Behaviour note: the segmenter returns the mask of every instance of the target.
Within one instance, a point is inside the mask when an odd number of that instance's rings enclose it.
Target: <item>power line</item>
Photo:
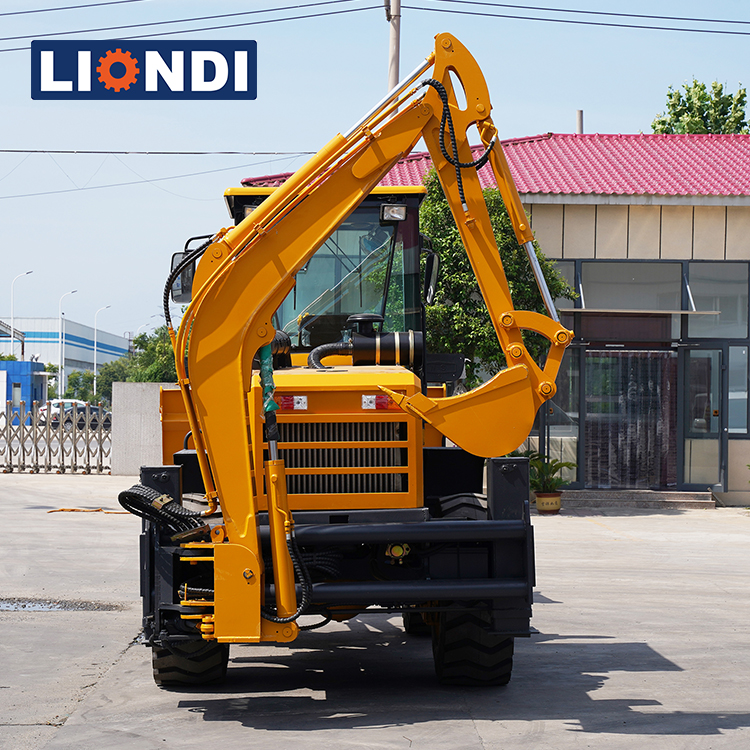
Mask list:
[[[125,35],[120,38],[124,40],[149,38],[181,34],[188,34],[206,31],[229,29],[287,21],[300,20],[344,14],[368,10],[382,10],[382,5],[376,5],[357,8],[353,8],[336,11],[332,11],[302,15],[276,19],[268,19],[256,21],[197,28],[138,35]],[[0,49],[0,53],[7,52],[30,50],[29,46],[24,47]],[[347,0],[340,0],[343,2]]]
[[[0,13],[0,17],[43,13],[66,10],[74,10],[114,5],[125,4],[137,2],[142,2],[145,0],[111,0],[107,2],[94,3],[38,9],[4,12]]]
[[[312,151],[255,151],[251,152],[243,151],[145,151],[123,150],[119,151],[107,150],[87,150],[69,149],[65,150],[47,149],[0,149],[0,153],[37,154],[59,154],[118,155],[243,155],[266,156],[286,156],[309,155],[316,153]]]
[[[686,17],[666,16],[615,12],[557,8],[489,2],[481,2],[477,0],[432,0],[436,2],[445,2],[461,4],[508,8],[549,12],[588,15],[633,18],[639,18],[653,20],[664,20],[690,22],[727,24],[750,25],[750,20],[734,20]]]
[[[86,187],[47,191],[25,194],[8,195],[0,196],[0,200],[20,198],[36,197],[103,189],[160,182],[203,175],[249,168],[257,165],[257,163],[249,164],[237,165],[225,168],[208,170],[197,172],[150,179],[145,179],[111,184]],[[268,160],[268,163],[285,160],[284,158]]]
[[[587,21],[571,19],[553,18],[548,18],[537,16],[529,16],[471,11],[465,11],[402,5],[402,9],[443,13],[476,17],[505,18],[505,19],[537,21],[584,26],[636,29],[643,30],[674,31],[681,32],[742,36],[750,36],[750,32],[744,31],[659,26],[653,25]]]
[[[352,2],[356,0],[323,0],[316,2],[276,8],[194,17],[160,21],[127,24],[123,25],[73,30],[5,37],[0,37],[0,41],[13,41],[27,39],[37,39],[67,35],[95,33],[109,31],[117,31],[130,28],[137,28],[203,21],[276,12],[327,5]]]

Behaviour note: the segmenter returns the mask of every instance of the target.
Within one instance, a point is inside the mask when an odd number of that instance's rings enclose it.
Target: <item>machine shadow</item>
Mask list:
[[[279,647],[270,655],[253,655],[253,646],[233,648],[227,681],[208,692],[196,689],[177,703],[179,708],[202,715],[205,721],[235,722],[252,729],[299,731],[397,726],[456,720],[495,721],[533,721],[558,720],[568,723],[570,731],[635,735],[677,735],[712,736],[727,730],[750,726],[750,713],[690,713],[659,711],[660,703],[649,697],[625,699],[600,699],[593,696],[607,681],[609,672],[674,672],[683,670],[644,643],[622,643],[597,635],[536,635],[533,642],[517,639],[513,679],[507,687],[481,688],[439,686],[434,677],[430,639],[406,635],[395,618],[361,616],[331,630],[301,634],[295,650]]]

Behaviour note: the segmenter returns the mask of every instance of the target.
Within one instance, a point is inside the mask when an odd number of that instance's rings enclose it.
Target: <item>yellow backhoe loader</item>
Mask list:
[[[166,464],[142,469],[141,483],[119,495],[124,507],[142,517],[141,570],[145,640],[153,650],[154,680],[163,685],[211,682],[225,675],[230,643],[293,643],[301,630],[371,612],[401,613],[408,633],[431,632],[437,677],[445,683],[496,685],[510,680],[514,637],[529,635],[535,558],[528,500],[528,467],[525,459],[504,457],[526,440],[539,406],[554,395],[556,373],[572,334],[560,324],[534,252],[532,235],[493,124],[488,90],[478,64],[459,41],[446,32],[437,36],[434,53],[352,128],[337,136],[278,188],[230,188],[225,197],[236,224],[209,236],[194,238],[175,256],[165,289],[165,314],[169,316],[169,298],[190,303],[173,338],[180,390],[161,394]],[[422,139],[426,142],[507,360],[507,367],[474,391],[452,394],[462,363],[425,354],[424,307],[434,295],[438,259],[418,230],[418,211],[424,188],[377,188],[388,171]],[[549,315],[514,309],[476,171],[489,162],[520,242],[526,249]],[[550,341],[545,365],[538,366],[523,343],[522,330],[534,331]],[[475,161],[468,140],[468,128],[475,128],[485,152]]]

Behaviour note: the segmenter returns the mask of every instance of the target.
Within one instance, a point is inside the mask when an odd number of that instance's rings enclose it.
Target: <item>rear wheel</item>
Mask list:
[[[217,643],[216,641],[188,641],[177,645],[172,645],[170,649],[153,646],[152,651],[152,661],[154,681],[159,686],[196,685],[222,680],[226,675],[229,653],[229,645]]]
[[[463,610],[451,610],[440,613],[433,628],[433,654],[436,673],[440,683],[459,685],[506,685],[511,678],[514,638],[490,633],[487,629],[490,624],[490,616],[487,612]]]
[[[407,634],[417,636],[428,636],[431,634],[431,630],[430,626],[426,624],[421,614],[417,612],[404,612],[402,616],[404,628]]]

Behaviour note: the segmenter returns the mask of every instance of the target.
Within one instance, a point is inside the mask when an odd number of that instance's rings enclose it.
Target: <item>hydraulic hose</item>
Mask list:
[[[293,531],[287,534],[287,545],[294,570],[297,579],[301,585],[302,595],[296,611],[291,615],[287,617],[279,617],[271,608],[261,607],[261,614],[263,618],[275,623],[282,624],[292,622],[298,619],[304,613],[311,603],[312,595],[312,582],[309,573],[302,559]]]
[[[178,534],[199,529],[205,525],[199,519],[202,515],[202,511],[192,511],[184,507],[170,497],[141,484],[137,484],[132,487],[119,493],[118,500],[123,508],[133,514],[154,523],[169,533]]]
[[[168,327],[171,327],[171,316],[169,307],[169,303],[172,287],[175,281],[182,271],[201,256],[210,245],[214,235],[205,235],[191,238],[186,242],[185,255],[180,263],[171,272],[167,279],[163,294],[163,305],[165,317]],[[198,247],[191,251],[187,251],[187,245],[192,241],[197,239],[204,239],[208,240]]]
[[[420,86],[429,86],[435,89],[441,100],[443,107],[439,136],[439,141],[442,155],[449,163],[455,167],[459,195],[464,211],[468,210],[464,193],[461,169],[474,167],[478,169],[488,162],[490,152],[495,144],[496,137],[492,139],[491,143],[482,155],[476,160],[472,162],[460,162],[458,156],[458,148],[455,136],[453,120],[449,108],[448,96],[445,88],[442,83],[434,79],[426,79]],[[450,134],[453,156],[449,155],[445,145],[445,135],[446,123]]]

